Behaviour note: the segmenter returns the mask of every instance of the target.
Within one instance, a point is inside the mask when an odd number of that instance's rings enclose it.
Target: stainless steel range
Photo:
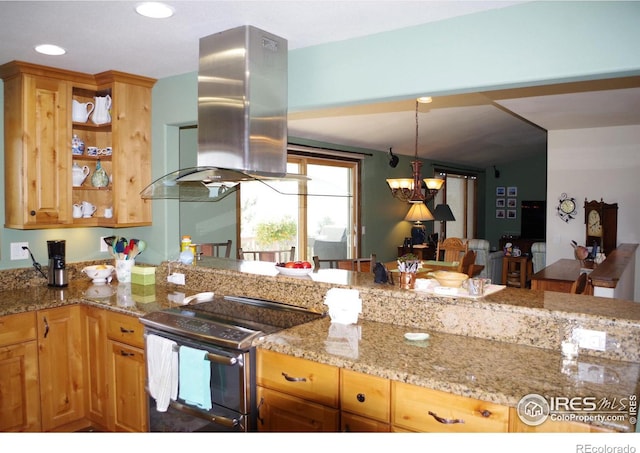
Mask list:
[[[192,371],[183,369],[188,363],[181,353],[195,350],[201,352],[206,368],[211,403],[204,406],[182,398],[179,393],[175,399],[171,398],[166,411],[158,410],[161,404],[149,395],[149,431],[233,431],[244,432],[257,430],[257,419],[255,349],[252,345],[255,340],[272,333],[317,319],[323,315],[306,309],[267,300],[225,296],[192,305],[150,313],[139,319],[145,325],[145,340],[148,358],[151,334],[170,343],[179,361],[180,373]],[[149,363],[147,363],[147,391],[150,383]],[[187,383],[177,382],[180,389],[183,383],[186,389]]]

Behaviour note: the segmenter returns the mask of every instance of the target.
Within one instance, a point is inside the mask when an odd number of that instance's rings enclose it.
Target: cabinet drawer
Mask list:
[[[341,394],[340,398],[342,410],[374,419],[383,422],[388,423],[390,419],[390,391],[391,385],[388,379],[377,377],[343,369],[340,376],[341,386]]]
[[[504,406],[412,385],[398,382],[392,382],[392,424],[396,426],[422,432],[508,432],[509,408]]]
[[[4,316],[0,317],[0,346],[15,344],[36,339],[36,317],[35,312],[29,312]]]
[[[124,343],[128,345],[137,347],[144,348],[143,326],[136,317],[113,312],[109,312],[107,316],[107,334],[108,338]]]
[[[270,351],[258,349],[257,358],[257,380],[259,385],[277,390],[331,407],[337,408],[339,400],[338,396],[339,374],[339,368]]]
[[[341,412],[341,432],[390,432],[390,424],[352,414],[345,412]]]

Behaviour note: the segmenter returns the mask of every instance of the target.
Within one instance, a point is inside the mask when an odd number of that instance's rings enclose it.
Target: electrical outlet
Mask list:
[[[173,274],[168,275],[167,280],[170,283],[172,283],[180,285],[185,285],[185,275],[180,273],[171,273]]]
[[[574,339],[578,341],[580,348],[602,351],[606,351],[606,332],[578,328],[573,331],[573,335]]]
[[[100,241],[99,250],[101,252],[108,252],[109,250],[109,246],[104,240],[105,236],[102,237],[100,237]]]
[[[10,260],[20,260],[29,259],[29,251],[22,248],[23,247],[27,247],[29,246],[28,242],[19,242],[15,243],[10,243]]]

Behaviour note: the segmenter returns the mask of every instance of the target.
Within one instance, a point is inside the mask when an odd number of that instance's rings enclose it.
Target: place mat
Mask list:
[[[433,295],[448,297],[458,297],[476,300],[495,293],[505,288],[507,285],[496,285],[492,284],[484,287],[484,294],[481,296],[470,295],[466,288],[457,288],[442,287],[438,283],[436,279],[420,279],[421,283],[416,282],[416,286],[415,291]]]

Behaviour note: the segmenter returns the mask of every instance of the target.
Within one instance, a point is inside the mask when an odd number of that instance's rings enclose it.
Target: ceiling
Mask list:
[[[89,73],[97,73],[111,69],[158,78],[198,71],[198,40],[202,37],[244,24],[250,24],[286,38],[290,49],[294,49],[386,31],[512,5],[523,1],[375,1],[273,0],[241,1],[204,1],[167,1],[177,12],[171,19],[153,20],[137,15],[133,9],[140,2],[100,1],[26,1],[0,2],[0,64],[13,60],[19,60]],[[640,78],[627,78],[609,84],[605,81],[449,96],[434,99],[433,103],[419,106],[419,157],[482,168],[503,163],[546,151],[546,130],[640,124]],[[336,144],[384,151],[393,148],[393,154],[413,156],[415,143],[415,100],[289,114],[289,135]],[[57,57],[39,55],[33,50],[34,46],[45,42],[60,45],[68,51],[65,55]]]

